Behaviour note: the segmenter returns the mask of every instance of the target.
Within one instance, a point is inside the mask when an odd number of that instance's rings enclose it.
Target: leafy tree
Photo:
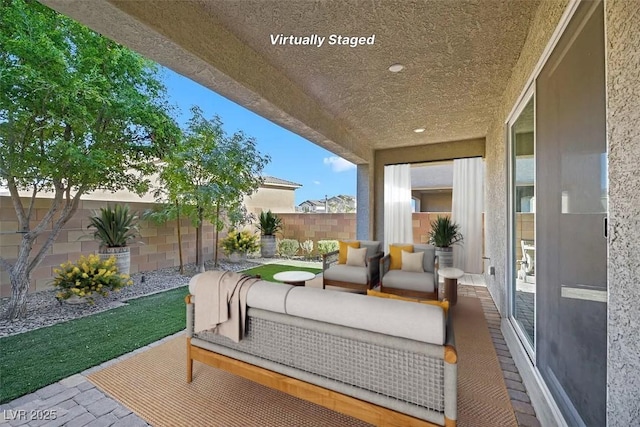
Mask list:
[[[257,190],[262,181],[261,174],[264,167],[270,160],[268,155],[262,155],[257,149],[255,139],[239,131],[230,136],[224,132],[220,118],[216,116],[206,120],[201,109],[194,106],[191,110],[192,116],[188,123],[182,140],[165,159],[166,163],[160,175],[160,180],[167,200],[182,207],[183,214],[191,219],[197,228],[196,255],[199,272],[204,270],[202,225],[205,219],[213,223],[217,232],[221,230],[224,224],[224,218],[233,223],[240,223],[245,216],[243,212],[243,198]],[[217,249],[217,236],[215,245]]]
[[[149,183],[146,177],[156,169],[155,159],[162,157],[179,132],[166,101],[165,89],[158,77],[156,65],[130,50],[47,8],[34,1],[18,0],[3,0],[0,4],[0,137],[0,185],[8,187],[19,225],[17,232],[23,234],[16,262],[0,258],[0,266],[9,273],[12,286],[11,300],[6,315],[11,319],[26,316],[26,297],[31,273],[39,264],[55,240],[63,225],[75,214],[81,195],[100,189],[113,191],[126,188],[140,194],[146,191]],[[53,193],[47,213],[38,221],[35,217],[34,201],[41,192]],[[36,237],[45,236],[43,245],[32,254]],[[28,191],[31,197],[21,198],[20,191]]]

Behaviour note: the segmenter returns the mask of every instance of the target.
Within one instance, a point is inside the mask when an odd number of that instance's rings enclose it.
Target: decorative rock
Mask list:
[[[177,266],[153,271],[142,272],[131,275],[134,284],[116,292],[112,292],[106,297],[94,297],[95,304],[63,304],[55,298],[56,290],[49,290],[32,293],[27,296],[27,318],[11,322],[7,321],[1,314],[5,312],[9,298],[0,298],[0,337],[18,334],[104,311],[124,305],[127,300],[187,285],[190,279],[197,272],[194,264],[185,265],[185,275],[181,275]],[[260,265],[249,261],[234,264],[220,260],[218,269],[233,271],[240,271]],[[212,261],[205,264],[207,270],[213,269]],[[142,277],[146,278],[143,282]]]

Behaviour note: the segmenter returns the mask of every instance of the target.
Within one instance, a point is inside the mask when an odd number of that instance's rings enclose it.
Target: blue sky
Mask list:
[[[325,195],[331,196],[342,194],[356,196],[356,174],[355,167],[332,153],[240,106],[203,86],[168,69],[163,68],[163,74],[170,102],[178,107],[178,121],[182,126],[189,118],[189,110],[192,105],[198,105],[204,112],[206,117],[211,117],[215,114],[221,117],[226,133],[231,134],[238,130],[242,130],[248,135],[253,137],[257,140],[259,152],[271,155],[271,162],[265,167],[264,174],[302,184],[302,187],[296,190],[296,205],[308,199],[324,199]]]

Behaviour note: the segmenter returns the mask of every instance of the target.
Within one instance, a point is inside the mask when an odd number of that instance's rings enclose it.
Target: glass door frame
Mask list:
[[[516,188],[515,165],[515,151],[512,128],[529,102],[533,100],[534,136],[534,170],[536,170],[536,158],[535,153],[536,137],[535,78],[520,98],[508,119],[505,128],[507,148],[506,152],[507,162],[507,241],[507,261],[505,282],[507,286],[507,317],[511,325],[516,332],[519,340],[534,366],[536,365],[536,352],[537,328],[534,327],[533,345],[531,345],[526,332],[515,317],[515,283],[517,271],[515,267],[516,263],[516,252],[515,237],[516,217],[515,200]],[[537,312],[537,302],[534,294],[534,324],[536,324]],[[536,222],[534,219],[534,236],[537,230]],[[534,198],[537,193],[537,185],[534,185]]]

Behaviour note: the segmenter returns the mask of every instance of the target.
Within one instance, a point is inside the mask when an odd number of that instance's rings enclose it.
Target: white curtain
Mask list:
[[[452,220],[460,224],[460,231],[463,236],[463,245],[455,245],[453,253],[454,257],[454,266],[468,273],[482,273],[483,267],[482,255],[483,251],[483,238],[482,234],[483,226],[482,214],[484,209],[483,203],[484,199],[484,163],[482,158],[472,158],[468,159],[454,159],[453,171],[452,216]]]
[[[384,173],[384,251],[388,253],[388,245],[392,243],[413,243],[413,237],[411,195],[411,185],[410,166],[407,164],[395,165],[385,166]]]

